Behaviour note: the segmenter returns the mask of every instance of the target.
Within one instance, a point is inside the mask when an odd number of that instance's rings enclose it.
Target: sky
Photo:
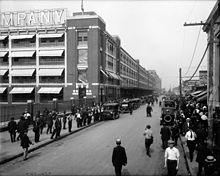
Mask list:
[[[189,78],[194,72],[201,59],[207,44],[207,34],[202,30],[202,26],[184,26],[183,23],[197,23],[202,21],[206,21],[217,0],[170,0],[168,1],[162,0],[83,0],[84,11],[93,11],[105,21],[106,25],[106,30],[112,35],[118,35],[121,40],[121,47],[127,51],[134,59],[138,59],[141,65],[148,70],[156,70],[157,74],[162,80],[162,88],[166,88],[166,90],[178,86],[179,82],[179,67],[182,71],[183,80],[189,79]],[[41,9],[63,8],[67,8],[69,16],[74,12],[81,12],[81,0],[11,0],[0,0],[0,12],[32,10]],[[207,55],[201,65],[199,70],[207,70]]]

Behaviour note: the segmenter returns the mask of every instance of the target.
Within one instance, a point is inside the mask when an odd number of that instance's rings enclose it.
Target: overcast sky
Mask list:
[[[179,68],[182,68],[182,76],[191,76],[196,68],[205,50],[207,43],[207,36],[200,26],[196,26],[184,27],[183,25],[186,21],[187,23],[205,21],[208,17],[216,2],[216,0],[190,0],[186,1],[180,0],[172,0],[168,1],[160,0],[155,0],[151,1],[147,0],[116,0],[118,1],[108,0],[99,1],[91,0],[84,0],[84,11],[94,11],[105,21],[107,31],[112,35],[118,35],[121,40],[121,46],[135,59],[139,59],[141,65],[147,69],[151,69],[156,70],[159,76],[162,80],[162,87],[168,89],[179,85]],[[4,0],[0,0],[0,12],[11,11],[16,11],[40,9],[63,8],[67,8],[70,16],[73,12],[77,12],[81,11],[81,0],[47,0],[16,0],[12,1]],[[200,70],[204,70],[207,69],[207,56],[201,65]],[[196,42],[199,34],[200,33],[197,46],[195,51]],[[188,70],[188,68],[192,59],[191,67]],[[195,50],[194,58],[193,55],[193,51]],[[187,75],[184,74],[188,71]]]

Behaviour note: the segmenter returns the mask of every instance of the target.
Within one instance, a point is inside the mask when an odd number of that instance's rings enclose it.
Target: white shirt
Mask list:
[[[186,139],[191,141],[195,140],[196,136],[195,132],[191,131],[193,132],[190,131],[187,131],[185,135],[185,138],[188,138]],[[192,132],[192,137],[191,135]]]
[[[173,148],[167,147],[169,148],[166,148],[165,152],[165,156],[164,157],[170,160],[179,160],[179,155],[180,157],[179,150],[178,149],[174,147]]]
[[[145,138],[148,139],[152,139],[150,138],[154,135],[152,135],[152,130],[148,129],[146,129],[144,133]]]

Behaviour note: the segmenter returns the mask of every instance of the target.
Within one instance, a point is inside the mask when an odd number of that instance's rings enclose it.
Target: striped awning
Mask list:
[[[0,72],[0,76],[4,76],[5,74],[8,70],[9,69],[1,69]]]
[[[28,94],[32,93],[32,92],[34,89],[34,87],[14,87],[10,92],[9,94],[21,94],[25,93]]]
[[[8,87],[0,87],[0,94],[3,94],[4,92],[7,88]]]
[[[61,92],[62,88],[63,87],[41,87],[38,92],[40,94],[59,94]]]
[[[30,35],[15,35],[9,36],[9,39],[13,40],[16,39],[30,39],[34,37],[36,35],[34,34]]]
[[[40,76],[61,76],[63,72],[64,69],[39,69],[38,74]]]
[[[41,50],[40,52],[39,50],[38,56],[62,56],[62,55],[64,51],[65,50],[47,50],[45,51]]]
[[[20,77],[28,76],[32,76],[35,70],[36,69],[14,69],[16,70],[11,70],[10,75],[13,76],[22,76]]]
[[[63,33],[57,33],[53,34],[39,34],[38,37],[41,38],[59,38],[63,36],[65,34]]]
[[[1,51],[0,53],[0,57],[5,57],[8,52],[6,51]]]
[[[33,56],[35,52],[36,51],[16,51],[14,52],[10,52],[12,53],[8,56],[13,57],[33,57]]]

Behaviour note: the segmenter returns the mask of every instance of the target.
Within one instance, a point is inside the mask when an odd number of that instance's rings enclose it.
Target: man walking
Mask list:
[[[151,106],[150,105],[149,103],[146,108],[147,116],[147,117],[151,117],[151,113],[153,110]]]
[[[170,130],[164,123],[163,126],[161,129],[160,134],[161,134],[162,146],[163,149],[166,149],[168,145],[167,143],[170,138],[171,134]]]
[[[151,126],[149,125],[147,125],[144,133],[145,139],[146,154],[150,157],[151,157],[150,150],[150,146],[153,142],[153,136],[151,128],[150,130]]]
[[[113,165],[115,168],[115,172],[116,176],[121,176],[122,165],[124,165],[124,167],[127,163],[127,158],[125,148],[121,146],[121,141],[122,140],[118,139],[116,141],[117,146],[113,149],[112,157],[112,161]]]
[[[163,165],[167,168],[168,172],[168,176],[176,176],[177,174],[179,163],[179,156],[180,158],[179,150],[173,146],[175,142],[171,140],[168,141],[169,146],[170,147],[166,148],[165,153],[165,165]]]
[[[16,136],[17,124],[14,120],[14,117],[12,117],[10,122],[8,124],[8,130],[10,134],[11,142],[15,142]]]
[[[190,160],[192,163],[193,159],[193,154],[195,149],[196,141],[195,143],[196,138],[196,134],[195,133],[192,129],[191,127],[188,132],[187,130],[185,137],[187,140],[187,145],[189,150]]]

